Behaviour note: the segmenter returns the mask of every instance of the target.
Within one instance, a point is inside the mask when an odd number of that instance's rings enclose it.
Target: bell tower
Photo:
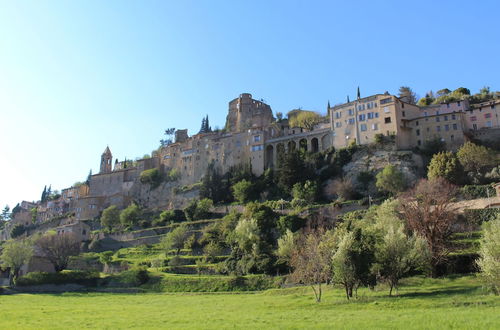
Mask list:
[[[106,148],[102,155],[101,156],[100,173],[110,173],[112,170],[112,154],[108,146]]]

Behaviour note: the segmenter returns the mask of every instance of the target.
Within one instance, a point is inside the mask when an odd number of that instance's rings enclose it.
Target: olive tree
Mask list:
[[[27,240],[11,240],[6,242],[3,246],[2,253],[0,256],[0,261],[2,262],[2,266],[9,268],[15,284],[21,269],[24,264],[28,263],[31,258],[33,254],[33,248],[31,243]]]
[[[500,294],[500,214],[496,219],[484,224],[483,239],[482,237],[479,253],[480,257],[477,263],[481,271],[481,276],[495,294]]]

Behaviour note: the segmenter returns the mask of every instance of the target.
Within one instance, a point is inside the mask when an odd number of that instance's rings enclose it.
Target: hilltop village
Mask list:
[[[170,209],[184,207],[191,198],[196,197],[196,191],[189,195],[190,188],[202,179],[210,164],[221,173],[241,164],[248,165],[256,176],[262,175],[266,169],[276,168],[280,154],[297,149],[317,153],[334,148],[338,149],[353,145],[370,145],[382,137],[391,138],[397,150],[414,150],[433,140],[443,141],[448,149],[455,150],[466,141],[479,140],[489,143],[500,140],[500,99],[494,98],[486,102],[472,104],[466,99],[423,106],[410,103],[405,97],[397,97],[386,92],[361,98],[358,91],[358,99],[333,106],[328,103],[326,116],[320,117],[310,125],[292,126],[292,117],[309,111],[295,110],[290,112],[287,119],[274,117],[271,106],[245,92],[230,102],[224,130],[201,132],[190,137],[186,129],[176,129],[174,142],[164,144],[148,158],[120,162],[114,159],[110,148],[106,147],[100,159],[100,171],[85,182],[62,190],[56,198],[37,202],[22,201],[15,209],[12,218],[1,232],[0,239],[9,239],[12,228],[19,224],[26,226],[40,225],[52,219],[64,219],[58,229],[78,232],[82,239],[88,239],[89,231],[84,221],[98,218],[104,209],[113,204],[122,209],[134,202],[148,209]],[[149,173],[156,174],[167,179],[156,190],[140,176]],[[179,188],[188,194],[178,194]]]

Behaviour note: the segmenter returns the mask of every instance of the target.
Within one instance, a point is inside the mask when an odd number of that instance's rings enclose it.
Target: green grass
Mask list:
[[[269,328],[295,328],[361,329],[376,328],[409,329],[492,329],[500,327],[500,298],[486,293],[482,290],[479,282],[472,276],[438,280],[415,278],[406,280],[397,297],[388,297],[386,288],[382,287],[374,291],[362,288],[358,300],[346,301],[341,289],[328,288],[321,303],[315,303],[310,288],[305,287],[269,290],[260,293],[174,294],[115,294],[109,293],[23,294],[0,296],[0,328],[12,329],[19,328],[176,328],[194,328],[213,329],[236,328],[258,329]]]

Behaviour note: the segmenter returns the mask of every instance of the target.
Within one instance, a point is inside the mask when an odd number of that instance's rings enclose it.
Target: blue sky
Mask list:
[[[100,155],[108,144],[118,159],[139,157],[156,149],[166,127],[188,128],[190,133],[196,133],[204,115],[208,114],[212,127],[224,125],[228,102],[243,92],[250,92],[258,99],[262,98],[276,111],[285,112],[298,107],[324,112],[328,99],[332,104],[343,102],[347,95],[354,97],[359,84],[362,96],[387,91],[395,94],[401,85],[411,86],[421,97],[429,90],[466,86],[474,92],[486,85],[495,90],[500,89],[498,58],[500,51],[498,16],[500,5],[497,1],[219,1],[0,1],[0,194],[0,206],[26,200],[38,200],[45,184],[61,189],[85,178],[89,170],[98,171]]]

